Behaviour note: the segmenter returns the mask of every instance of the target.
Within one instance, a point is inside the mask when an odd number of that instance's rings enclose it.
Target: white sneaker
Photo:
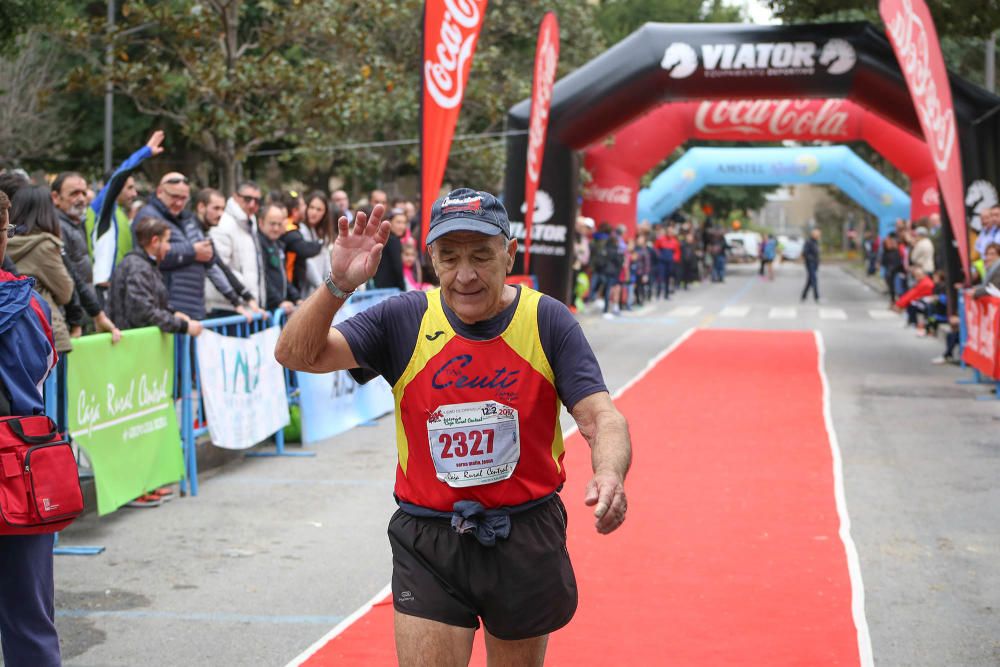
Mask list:
[[[931,363],[935,365],[942,365],[948,363],[948,359],[943,356],[939,356],[931,359]]]
[[[611,320],[616,319],[616,313],[611,312],[607,312],[603,314],[603,318],[606,319]]]

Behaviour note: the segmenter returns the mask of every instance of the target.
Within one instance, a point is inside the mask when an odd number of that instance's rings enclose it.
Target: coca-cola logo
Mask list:
[[[912,0],[902,0],[899,11],[887,20],[888,32],[896,48],[898,59],[908,82],[928,143],[936,168],[940,171],[947,170],[955,145],[955,133],[954,112],[950,104],[946,105],[940,94],[931,68],[930,39],[927,28],[914,10]]]
[[[940,200],[938,191],[936,187],[931,186],[926,188],[922,194],[921,199],[922,204],[926,206],[940,206]]]
[[[850,118],[842,100],[830,99],[821,103],[811,100],[737,100],[705,101],[699,104],[694,121],[697,131],[704,134],[715,134],[737,132],[745,135],[804,136],[816,136],[834,138],[844,138],[848,136],[848,122]]]
[[[545,30],[544,36],[535,70],[535,94],[532,100],[532,113],[529,131],[528,161],[527,166],[529,178],[534,182],[538,182],[544,146],[544,140],[547,127],[552,91],[555,79],[558,57],[556,45],[552,40],[552,31]]]
[[[466,66],[471,60],[482,16],[478,2],[474,0],[444,0],[445,12],[440,26],[437,45],[432,49],[436,59],[425,60],[424,65],[425,83],[427,92],[437,105],[444,109],[453,109],[459,106],[463,97]],[[433,39],[431,30],[425,39]]]
[[[618,185],[610,187],[591,186],[585,189],[584,198],[591,201],[609,204],[630,205],[632,201],[633,192],[633,188],[622,185]]]

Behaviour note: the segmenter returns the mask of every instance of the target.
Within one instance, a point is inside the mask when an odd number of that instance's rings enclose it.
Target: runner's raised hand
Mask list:
[[[352,230],[345,215],[338,220],[339,233],[331,252],[331,273],[334,284],[345,292],[352,291],[373,277],[379,265],[383,248],[390,232],[390,223],[381,219],[385,208],[380,204],[375,206],[369,219],[364,212],[357,213]]]

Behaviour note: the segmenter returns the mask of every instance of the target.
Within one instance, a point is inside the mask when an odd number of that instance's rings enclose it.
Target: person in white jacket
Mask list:
[[[238,186],[234,195],[229,198],[219,224],[210,231],[217,255],[230,269],[251,294],[257,303],[261,303],[265,292],[261,254],[256,232],[257,225],[256,214],[261,202],[261,190],[254,182],[246,181]],[[210,283],[206,283],[206,308],[210,318],[234,314],[231,303]]]
[[[909,260],[910,266],[920,266],[926,275],[932,275],[935,269],[934,248],[933,241],[929,238],[927,229],[923,226],[916,226],[915,231],[917,239],[911,251]]]

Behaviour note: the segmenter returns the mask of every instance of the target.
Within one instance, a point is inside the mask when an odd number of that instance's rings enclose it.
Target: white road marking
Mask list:
[[[819,315],[820,319],[831,320],[844,320],[848,319],[845,311],[838,308],[819,308]]]
[[[752,308],[749,306],[727,306],[720,311],[719,316],[726,318],[739,318],[746,317]]]
[[[898,319],[900,315],[894,311],[877,309],[872,309],[868,311],[871,318],[877,320],[883,320]]]
[[[694,317],[702,311],[702,306],[677,306],[667,313],[667,315],[673,317]]]
[[[855,626],[861,667],[873,667],[874,663],[869,629],[865,613],[865,596],[858,552],[850,532],[850,520],[847,509],[844,485],[842,456],[832,418],[830,388],[825,369],[825,346],[822,334],[818,331],[814,331],[818,354],[818,369],[822,384],[824,421],[832,454],[833,464],[835,502],[840,522],[839,536],[844,546],[851,584],[852,598],[852,614]]]
[[[771,319],[795,319],[797,316],[797,309],[793,307],[772,307],[769,312],[768,317]]]

